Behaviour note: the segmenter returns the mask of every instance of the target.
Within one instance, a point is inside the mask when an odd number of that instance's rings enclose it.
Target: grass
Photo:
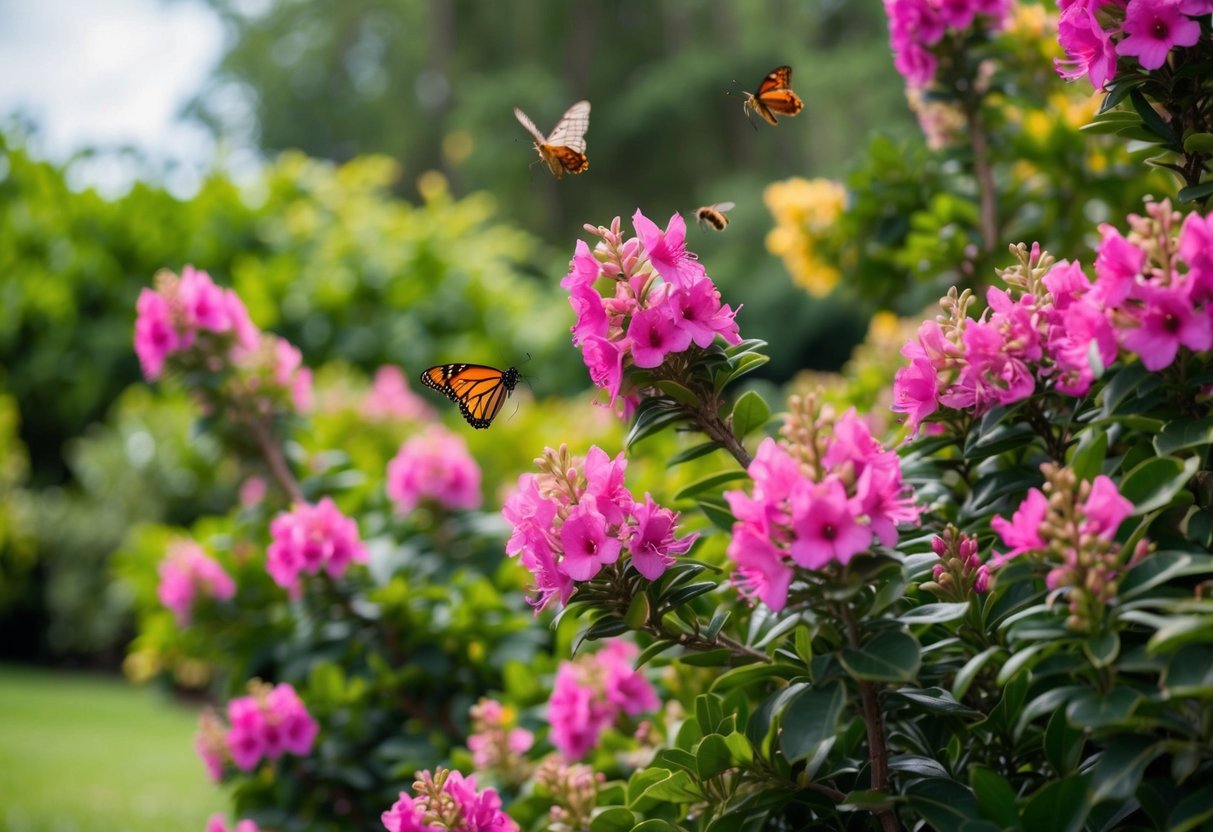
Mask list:
[[[0,665],[0,829],[11,832],[144,832],[176,830],[203,832],[207,817],[226,808],[224,794],[209,780],[192,747],[198,709],[178,704],[152,690],[136,688],[118,679]]]

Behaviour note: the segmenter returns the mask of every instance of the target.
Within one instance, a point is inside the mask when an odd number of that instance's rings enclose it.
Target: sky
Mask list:
[[[190,192],[215,155],[214,143],[206,129],[180,121],[181,108],[200,89],[221,56],[224,34],[221,22],[210,9],[189,0],[0,0],[0,125],[18,111],[33,121],[39,131],[29,145],[38,157],[62,162],[89,146],[105,149],[132,146],[166,170],[165,183],[173,191]],[[112,194],[124,191],[138,174],[133,160],[107,154],[72,165],[72,178],[77,186],[92,186]]]

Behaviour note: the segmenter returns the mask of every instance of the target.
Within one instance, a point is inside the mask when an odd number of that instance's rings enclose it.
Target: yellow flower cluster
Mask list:
[[[831,236],[835,224],[845,207],[846,191],[840,183],[826,179],[793,178],[773,183],[764,190],[764,200],[777,224],[768,234],[765,244],[771,253],[781,257],[794,281],[815,296],[824,296],[834,288],[840,277],[838,269],[822,257],[823,242]]]

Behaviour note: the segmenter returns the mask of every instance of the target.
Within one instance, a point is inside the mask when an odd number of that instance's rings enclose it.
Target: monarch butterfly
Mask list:
[[[743,111],[748,112],[753,111],[770,124],[777,125],[776,113],[787,116],[793,116],[801,112],[804,106],[802,99],[791,90],[791,67],[781,66],[772,70],[765,76],[756,93],[745,92]]]
[[[577,175],[588,169],[588,161],[585,154],[586,144],[584,136],[588,129],[590,106],[589,101],[583,100],[572,105],[561,118],[546,139],[527,115],[516,107],[514,113],[519,122],[534,138],[534,146],[540,158],[556,178],[562,178],[565,171]]]
[[[726,212],[731,211],[736,205],[732,202],[723,202],[696,209],[695,215],[700,225],[706,229],[710,226],[718,231],[723,231],[729,223],[729,218]]]
[[[431,367],[422,373],[420,379],[424,385],[445,395],[452,401],[457,403],[464,418],[474,429],[485,429],[489,427],[505,401],[513,391],[520,377],[519,371],[512,367],[504,371],[484,365],[461,363],[453,363]]]

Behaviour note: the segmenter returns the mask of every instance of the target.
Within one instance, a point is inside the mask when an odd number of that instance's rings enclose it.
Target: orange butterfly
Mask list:
[[[769,72],[763,80],[756,93],[745,92],[746,99],[742,107],[745,112],[753,111],[771,125],[777,125],[776,113],[789,117],[798,114],[804,107],[803,100],[790,89],[791,69],[787,66],[780,66]]]
[[[571,106],[565,113],[549,135],[545,138],[528,116],[516,107],[514,113],[519,122],[534,138],[534,146],[540,158],[557,178],[562,178],[565,171],[577,175],[588,169],[585,136],[587,131],[591,104],[584,99]]]
[[[520,377],[519,371],[512,367],[504,371],[484,365],[460,363],[433,366],[421,373],[421,381],[424,385],[445,395],[452,401],[457,403],[464,418],[475,430],[488,428],[508,397],[513,391]]]

